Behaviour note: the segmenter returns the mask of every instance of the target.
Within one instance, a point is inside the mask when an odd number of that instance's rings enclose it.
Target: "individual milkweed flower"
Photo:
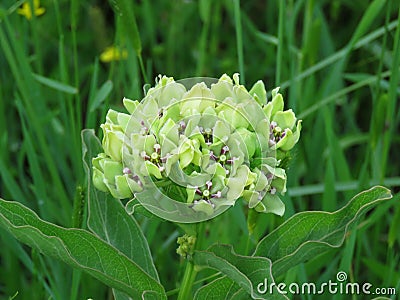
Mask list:
[[[123,60],[127,59],[128,55],[128,54],[127,50],[118,48],[119,47],[113,46],[109,46],[111,47],[107,47],[100,55],[100,61],[106,63],[110,63],[108,62]]]
[[[301,126],[301,120],[296,121],[296,117],[294,113],[291,109],[283,111],[284,104],[282,95],[278,93],[279,89],[278,87],[272,91],[272,101],[268,103],[264,106],[264,110],[267,117],[270,121],[270,137],[269,142],[271,147],[275,149],[279,149],[284,151],[288,151],[293,148],[298,141],[300,136]]]
[[[277,153],[287,153],[298,141],[302,122],[297,120],[292,110],[283,111],[283,98],[276,88],[272,93],[272,100],[268,103],[264,84],[259,80],[249,91],[239,83],[238,73],[233,75],[233,79],[225,74],[218,80],[209,84],[204,81],[196,82],[176,82],[172,77],[160,76],[154,87],[150,88],[142,101],[135,101],[125,98],[123,103],[128,113],[122,113],[112,110],[107,113],[106,122],[102,124],[104,153],[100,153],[93,161],[93,181],[95,186],[102,191],[108,191],[118,199],[135,197],[148,209],[161,217],[178,222],[197,222],[214,216],[235,204],[238,199],[244,199],[251,209],[261,212],[283,215],[285,205],[278,196],[286,192],[286,172]]]
[[[128,168],[124,168],[121,162],[116,161],[108,157],[105,153],[100,153],[93,161],[93,180],[95,187],[104,192],[110,192],[113,197],[120,199],[129,198],[133,196],[133,191],[142,191],[142,185],[139,178],[134,176]]]
[[[31,20],[32,16],[32,10],[31,5],[29,0],[26,0],[22,5],[22,7],[17,10],[17,13],[26,17],[26,19]],[[45,13],[45,9],[44,7],[40,7],[40,0],[33,0],[33,13],[37,16],[43,15]]]

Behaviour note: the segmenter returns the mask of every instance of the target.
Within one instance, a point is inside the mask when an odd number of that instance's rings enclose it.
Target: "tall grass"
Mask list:
[[[84,128],[99,128],[108,108],[121,109],[122,97],[140,99],[143,95],[142,85],[152,82],[157,74],[166,74],[179,79],[196,76],[218,77],[224,73],[240,72],[242,82],[249,86],[259,79],[263,80],[269,90],[279,84],[289,106],[303,119],[302,138],[292,155],[288,191],[285,197],[287,208],[284,219],[296,212],[306,210],[336,210],[359,191],[373,184],[388,184],[396,194],[400,187],[399,124],[400,10],[398,1],[297,0],[263,1],[216,0],[184,1],[141,1],[113,0],[109,4],[103,1],[52,0],[41,1],[46,13],[28,20],[17,13],[21,1],[3,0],[0,5],[0,193],[2,198],[19,201],[31,207],[44,219],[65,226],[77,226],[73,208],[74,200],[85,196],[80,144],[80,131]],[[323,282],[333,278],[339,270],[346,271],[354,282],[369,282],[376,286],[400,288],[400,233],[400,204],[397,194],[394,200],[372,212],[347,238],[345,246],[293,269],[282,280],[289,282]],[[24,247],[0,229],[0,298],[7,299],[18,293],[16,299],[111,299],[111,291],[93,279]],[[174,268],[170,261],[178,261],[175,240],[179,233],[173,225],[138,216],[151,248],[162,281],[172,296],[183,270]],[[247,231],[244,208],[238,205],[221,217],[229,227],[213,227],[213,221],[209,226],[209,242],[232,243],[239,254],[246,250],[246,240],[240,237]],[[99,61],[100,53],[111,44],[128,51],[128,59],[107,63]],[[254,237],[259,237],[275,228],[283,219],[268,215],[260,218]],[[346,295],[336,295],[334,299],[348,299]],[[203,272],[201,276],[208,277],[213,272]]]

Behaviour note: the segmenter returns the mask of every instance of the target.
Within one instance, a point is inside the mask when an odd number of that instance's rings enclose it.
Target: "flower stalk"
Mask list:
[[[186,261],[185,271],[182,279],[182,283],[180,288],[177,300],[184,300],[192,298],[192,290],[197,274],[197,270],[192,258],[196,249],[201,249],[204,236],[205,222],[201,222],[194,225],[186,226],[182,226],[187,233],[183,237],[186,243],[189,242],[190,253],[186,253],[189,255],[182,255],[179,250],[180,247],[182,247],[182,238],[178,238],[178,242],[180,245],[176,251],[183,256]],[[196,233],[193,235],[193,231]]]
[[[178,295],[178,300],[184,300],[191,299],[192,288],[197,274],[197,272],[195,269],[194,263],[192,261],[188,260],[186,264],[185,272],[182,280],[182,284]]]

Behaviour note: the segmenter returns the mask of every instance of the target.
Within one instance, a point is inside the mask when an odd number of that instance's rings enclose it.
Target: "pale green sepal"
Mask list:
[[[123,99],[123,104],[124,106],[130,114],[132,114],[134,113],[136,109],[139,104],[139,101],[136,101],[126,98]]]
[[[120,175],[115,177],[115,181],[116,189],[118,193],[120,199],[131,198],[133,195],[128,183],[128,174],[123,174],[125,175]]]
[[[122,164],[118,162],[110,160],[106,160],[104,163],[103,171],[105,179],[109,182],[113,184],[115,184],[115,178],[117,175],[121,175],[123,174],[122,170],[123,170]]]
[[[212,215],[214,211],[214,210],[211,204],[206,201],[201,199],[195,202],[194,203],[192,209],[199,212],[203,212],[207,214],[208,215]]]
[[[278,195],[274,195],[267,192],[262,201],[264,205],[264,213],[271,213],[275,214],[282,217],[285,211],[285,205],[281,200]]]
[[[104,174],[98,169],[94,167],[93,168],[93,183],[96,188],[103,192],[107,192],[109,191],[107,186],[104,182]]]
[[[147,170],[148,174],[148,175],[152,175],[156,177],[157,179],[161,179],[162,177],[162,175],[158,167],[154,164],[149,161],[145,161],[145,166]]]
[[[250,90],[249,93],[260,105],[263,105],[267,103],[267,95],[264,83],[262,83],[264,82],[260,80],[256,82]]]

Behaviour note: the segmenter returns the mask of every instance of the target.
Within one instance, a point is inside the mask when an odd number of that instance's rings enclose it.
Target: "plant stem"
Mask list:
[[[192,288],[197,274],[197,271],[194,264],[192,259],[187,259],[185,271],[182,281],[177,300],[184,300],[191,299]],[[205,226],[205,222],[202,222],[195,225],[196,237],[196,241],[193,247],[193,253],[197,249],[202,245],[203,235],[204,230]],[[185,231],[189,234],[191,234],[186,227]]]
[[[191,298],[191,294],[192,288],[197,272],[194,267],[194,263],[193,262],[188,260],[187,262],[185,271],[184,276],[182,281],[182,285],[178,295],[178,300],[186,300]]]
[[[198,284],[209,280],[221,275],[221,272],[217,272],[213,274],[204,278],[201,278],[195,281],[193,284]],[[175,288],[177,289],[170,290],[166,292],[167,297],[171,296],[175,294],[179,293],[180,288]]]

